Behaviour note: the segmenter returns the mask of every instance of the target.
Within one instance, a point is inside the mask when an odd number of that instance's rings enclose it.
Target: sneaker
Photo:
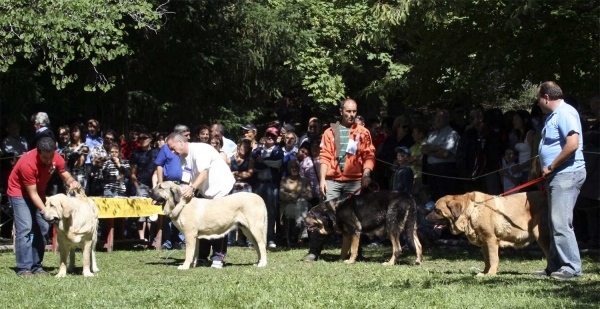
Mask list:
[[[176,243],[173,245],[173,249],[180,250],[185,250],[186,246],[186,244],[184,243]]]
[[[564,270],[560,270],[551,273],[550,276],[551,277],[558,280],[569,280],[578,279],[582,276],[580,274],[579,276],[569,273],[568,271]]]
[[[375,241],[367,245],[365,246],[367,247],[380,247],[381,245],[382,244],[378,241]]]
[[[215,268],[220,269],[224,267],[224,263],[221,261],[212,261],[212,263],[211,268]]]
[[[253,243],[252,242],[248,242],[247,247],[251,249],[255,248],[254,247]]]
[[[532,273],[532,275],[542,277],[548,277],[550,273],[549,274],[548,270],[544,269],[542,270],[536,271]]]
[[[310,253],[306,255],[303,259],[304,262],[313,262],[318,260],[318,256],[314,254]]]
[[[195,268],[196,267],[207,267],[212,265],[212,261],[211,261],[204,259],[198,259],[196,262]]]
[[[166,242],[162,244],[161,249],[166,250],[174,249],[173,248],[173,247],[170,241],[167,240]]]
[[[277,246],[275,242],[273,241],[269,241],[268,243],[268,247],[271,248],[276,248]]]
[[[48,276],[51,274],[46,271],[42,269],[42,270],[37,271],[33,273],[35,275],[44,276]]]
[[[30,270],[28,270],[17,274],[18,276],[25,277],[30,277],[34,275]]]

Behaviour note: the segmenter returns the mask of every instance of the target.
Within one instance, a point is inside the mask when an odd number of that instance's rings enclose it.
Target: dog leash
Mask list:
[[[498,196],[505,196],[516,191],[518,191],[523,188],[527,187],[540,182],[546,178],[546,176],[542,176],[538,178],[518,186],[503,193]],[[542,194],[546,194],[545,193],[542,187],[540,187],[540,192],[541,190]]]
[[[361,189],[370,187],[368,186],[364,187],[362,186],[358,188],[355,191],[350,194],[349,194],[347,198],[350,198],[358,193]],[[380,191],[380,187],[379,184],[375,181],[371,181],[371,184],[373,184],[377,187],[376,188],[373,192],[377,192]]]

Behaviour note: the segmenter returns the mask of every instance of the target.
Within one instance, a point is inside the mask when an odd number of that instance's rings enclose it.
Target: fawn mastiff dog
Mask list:
[[[513,194],[504,197],[494,196],[479,192],[472,192],[460,195],[448,195],[441,198],[436,202],[435,209],[425,218],[430,221],[449,225],[451,232],[456,235],[464,232],[471,243],[482,248],[485,268],[478,276],[493,275],[497,273],[499,265],[499,247],[507,247],[522,248],[536,241],[543,251],[547,260],[548,256],[550,240],[549,236],[547,200],[539,191]]]
[[[56,277],[65,277],[67,273],[75,271],[75,253],[74,249],[79,247],[83,249],[83,276],[88,277],[94,276],[92,272],[99,272],[96,262],[95,251],[97,241],[98,219],[98,210],[97,206],[91,198],[83,198],[69,197],[64,194],[58,194],[48,198],[45,204],[45,210],[41,213],[44,219],[57,227],[57,237],[58,247],[60,254],[60,264],[59,271]],[[67,257],[68,253],[70,259],[68,269],[66,265]]]
[[[372,236],[388,234],[393,246],[392,257],[383,265],[394,265],[402,252],[402,248],[400,244],[400,237],[403,232],[406,236],[409,248],[416,253],[417,257],[415,264],[419,265],[423,263],[422,248],[417,235],[417,217],[415,201],[409,194],[393,191],[380,191],[376,192],[333,199],[317,205],[308,212],[305,222],[309,231],[316,231],[321,234],[328,234],[334,232],[340,232],[343,236],[341,257],[346,263],[351,264],[355,262],[358,254],[359,240],[361,234]],[[347,256],[350,249],[350,257],[346,261]]]
[[[184,263],[177,268],[182,269],[188,269],[195,266],[199,248],[197,244],[197,238],[214,239],[222,237],[235,227],[239,227],[254,245],[259,260],[255,265],[259,267],[267,266],[266,244],[267,222],[267,213],[265,203],[261,197],[253,193],[242,192],[215,199],[192,198],[187,201],[182,198],[181,187],[173,182],[167,181],[159,184],[152,190],[150,195],[154,204],[162,205],[164,214],[170,217],[173,223],[184,235],[186,239],[186,257]]]

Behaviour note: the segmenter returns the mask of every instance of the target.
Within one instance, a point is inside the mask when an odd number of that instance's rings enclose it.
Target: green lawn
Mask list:
[[[584,278],[576,281],[566,282],[534,277],[528,273],[544,268],[545,264],[540,252],[507,250],[501,253],[500,274],[494,277],[478,278],[473,275],[483,266],[480,251],[470,248],[426,249],[424,266],[411,266],[414,256],[409,253],[402,258],[399,265],[391,267],[380,265],[392,254],[389,247],[364,249],[367,260],[350,266],[338,261],[339,247],[331,246],[324,251],[324,260],[313,263],[300,262],[307,249],[276,249],[268,253],[269,263],[266,268],[256,268],[250,264],[256,260],[254,250],[235,247],[230,249],[225,269],[195,268],[182,272],[175,267],[185,258],[183,251],[175,251],[165,266],[165,257],[172,251],[116,251],[112,253],[97,252],[100,271],[94,278],[84,278],[81,274],[81,252],[77,256],[78,274],[59,279],[52,277],[19,278],[14,274],[15,258],[12,252],[0,253],[0,308],[249,308],[600,308],[600,267],[597,254],[583,254]],[[58,255],[47,252],[44,263],[53,275],[58,271]]]

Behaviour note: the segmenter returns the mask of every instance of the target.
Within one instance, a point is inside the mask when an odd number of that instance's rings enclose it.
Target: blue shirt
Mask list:
[[[545,123],[544,129],[542,131],[542,139],[539,146],[539,152],[542,168],[550,165],[562,150],[566,143],[566,138],[571,130],[578,134],[579,145],[574,155],[569,158],[560,166],[553,166],[557,173],[572,172],[585,168],[585,163],[582,151],[583,146],[582,129],[578,112],[570,105],[561,100],[559,106],[550,114]]]
[[[103,142],[103,138],[102,138],[98,136],[94,137],[90,136],[92,135],[86,134],[86,138],[85,143],[88,147],[91,150],[94,146],[101,145]],[[91,159],[89,155],[87,156],[86,157],[85,164],[91,164]]]
[[[180,156],[176,155],[171,151],[166,143],[165,143],[160,150],[154,162],[156,166],[162,166],[164,179],[162,180],[169,181],[181,181],[182,177],[182,171],[180,163]]]

